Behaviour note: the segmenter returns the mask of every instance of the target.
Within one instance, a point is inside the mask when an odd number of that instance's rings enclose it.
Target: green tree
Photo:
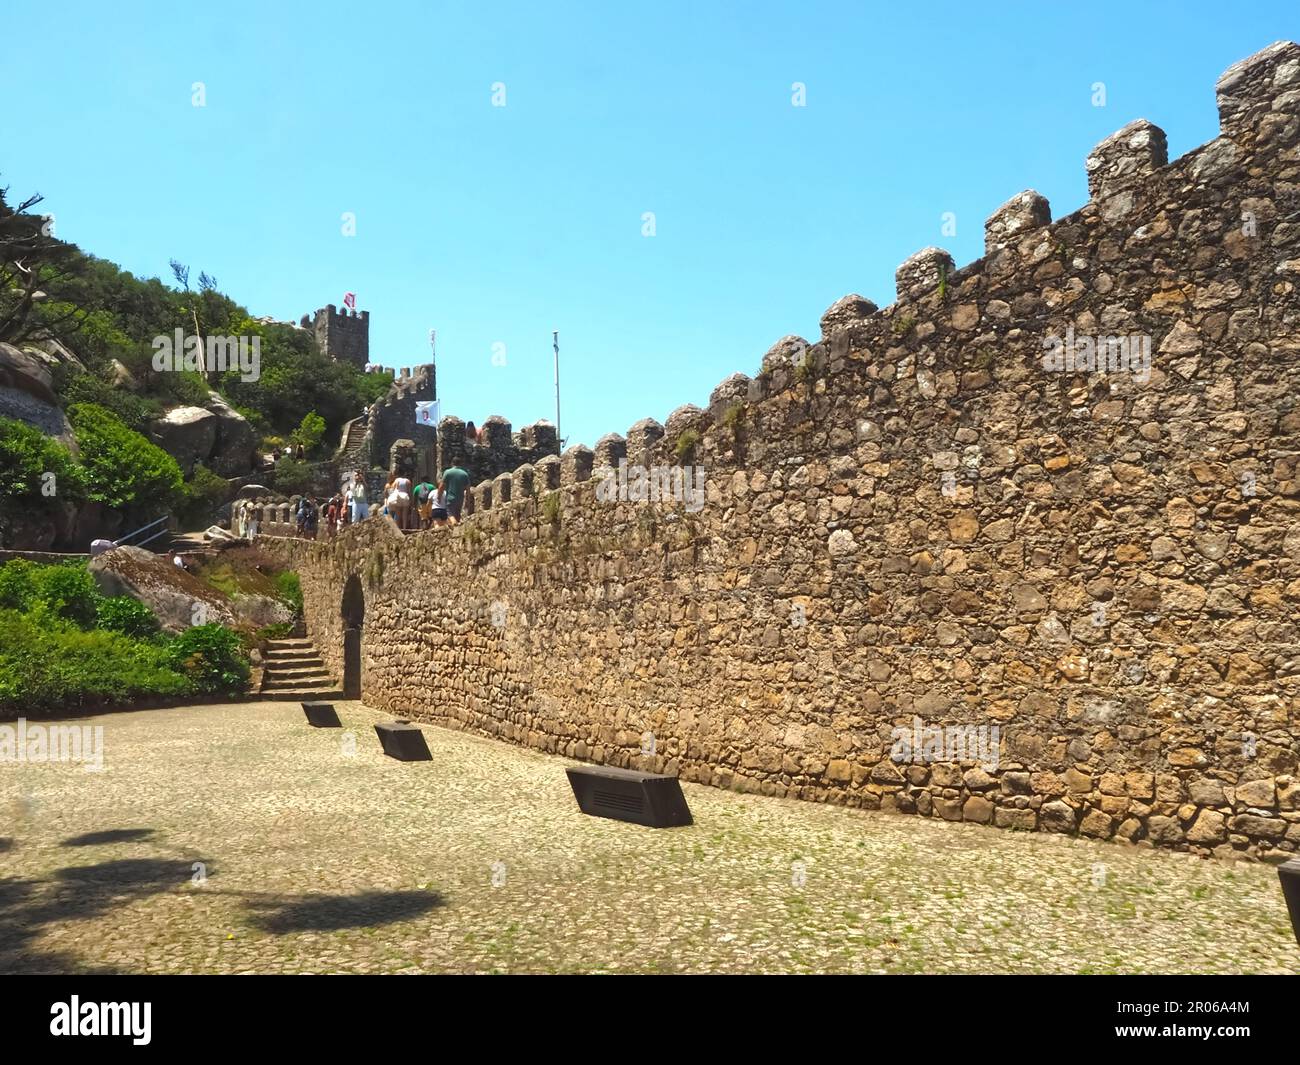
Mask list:
[[[314,411],[309,411],[303,418],[297,429],[291,434],[291,438],[294,443],[302,445],[306,452],[310,454],[316,450],[322,442],[326,428],[326,421]]]
[[[75,430],[82,463],[88,475],[88,498],[111,507],[129,509],[140,514],[173,509],[183,501],[183,481],[180,467],[171,456],[128,427],[109,410],[94,404],[73,404],[67,412]]]

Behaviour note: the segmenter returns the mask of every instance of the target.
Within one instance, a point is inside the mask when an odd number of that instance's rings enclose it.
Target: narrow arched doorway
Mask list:
[[[362,660],[361,645],[365,608],[364,591],[359,577],[355,575],[348,578],[343,592],[340,611],[344,628],[343,669],[343,691],[346,699],[360,699],[362,688]]]

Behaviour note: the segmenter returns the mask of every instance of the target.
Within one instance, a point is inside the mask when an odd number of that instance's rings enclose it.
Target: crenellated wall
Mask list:
[[[1221,136],[1170,164],[1162,132],[1146,121],[1128,125],[1088,155],[1090,202],[1053,223],[1046,200],[1027,190],[988,218],[986,256],[958,270],[944,251],[928,247],[898,268],[898,301],[884,309],[851,295],[827,310],[817,344],[786,336],[767,353],[757,377],[729,376],[708,403],[521,467],[476,486],[464,525],[403,537],[385,520],[364,521],[331,542],[265,541],[301,573],[309,630],[332,670],[343,671],[342,591],[351,578],[364,588],[363,697],[373,706],[578,758],[668,771],[718,786],[1029,830],[1073,832],[1212,853],[1282,858],[1300,849],[1300,479],[1300,296],[1300,46],[1282,42],[1231,68],[1218,83]],[[617,501],[603,470],[690,465],[701,501]],[[947,745],[900,753],[900,739],[942,727]],[[976,758],[951,747],[959,728],[992,741]]]

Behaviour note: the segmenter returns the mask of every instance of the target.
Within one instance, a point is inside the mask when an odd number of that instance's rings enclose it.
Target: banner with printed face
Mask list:
[[[439,411],[440,401],[423,401],[416,404],[416,420],[417,424],[436,428],[440,417]]]

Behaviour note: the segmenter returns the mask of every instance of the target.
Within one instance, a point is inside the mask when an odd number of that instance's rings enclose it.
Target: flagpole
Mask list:
[[[560,378],[559,361],[558,330],[553,330],[554,370],[555,379],[556,409],[557,449],[562,451],[563,439],[560,427]]]

